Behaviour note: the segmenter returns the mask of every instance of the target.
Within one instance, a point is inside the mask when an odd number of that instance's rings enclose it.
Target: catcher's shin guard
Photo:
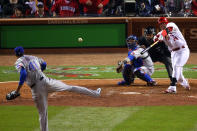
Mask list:
[[[152,78],[148,75],[149,74],[143,73],[139,70],[137,70],[137,72],[136,70],[134,74],[139,78],[147,82],[149,82],[153,81]]]
[[[125,64],[124,67],[123,72],[122,70],[123,79],[124,77],[125,84],[130,85],[132,82],[133,84],[134,79],[133,66],[129,64]]]

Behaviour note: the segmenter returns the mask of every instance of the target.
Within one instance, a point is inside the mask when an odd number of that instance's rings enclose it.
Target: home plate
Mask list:
[[[121,92],[120,94],[130,95],[141,94],[143,93],[137,92]]]
[[[197,96],[189,96],[187,97],[193,98],[197,98]]]

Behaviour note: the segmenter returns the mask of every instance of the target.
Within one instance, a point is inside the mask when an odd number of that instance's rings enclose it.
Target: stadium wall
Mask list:
[[[1,52],[7,49],[11,49],[15,47],[20,45],[30,49],[35,48],[45,49],[60,48],[93,48],[97,47],[102,48],[125,48],[125,39],[128,35],[133,34],[139,36],[143,35],[143,32],[146,27],[150,25],[156,27],[159,32],[159,28],[157,22],[157,17],[122,17],[83,17],[81,18],[41,18],[7,19],[0,19],[0,38],[1,36],[0,44],[0,48]],[[175,22],[180,28],[183,34],[187,41],[191,51],[196,52],[197,50],[197,44],[195,44],[197,41],[197,18],[190,18],[170,17],[169,20]],[[79,37],[83,38],[83,42],[78,42]]]

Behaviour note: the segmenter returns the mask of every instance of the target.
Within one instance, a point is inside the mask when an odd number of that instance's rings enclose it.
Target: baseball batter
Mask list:
[[[175,23],[171,22],[168,22],[168,19],[165,17],[160,17],[158,20],[158,22],[162,31],[161,31],[156,35],[155,40],[157,40],[164,41],[168,48],[171,52],[171,57],[173,70],[172,77],[173,77],[169,87],[165,92],[166,93],[176,93],[177,91],[176,86],[177,80],[186,90],[190,90],[190,86],[187,80],[184,78],[183,73],[183,67],[186,63],[188,60],[190,53],[187,43],[183,36],[178,27]]]
[[[96,90],[91,90],[84,87],[76,86],[71,86],[64,83],[60,81],[53,79],[47,77],[43,72],[46,68],[46,62],[41,59],[37,57],[28,55],[24,55],[24,51],[23,47],[16,47],[15,49],[15,53],[18,58],[15,64],[15,66],[17,70],[20,74],[20,79],[18,87],[16,91],[14,91],[7,95],[7,99],[10,100],[15,98],[20,95],[19,93],[20,89],[25,81],[26,81],[27,85],[31,88],[32,96],[37,108],[39,113],[40,127],[41,131],[48,131],[48,116],[47,109],[48,105],[47,103],[48,93],[58,91],[68,91],[80,93],[88,95],[94,97],[99,97],[101,92],[101,87]]]

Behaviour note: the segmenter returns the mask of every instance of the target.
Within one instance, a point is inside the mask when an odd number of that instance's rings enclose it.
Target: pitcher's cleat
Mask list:
[[[98,98],[101,94],[101,88],[98,88],[96,91],[96,92],[98,96]]]

